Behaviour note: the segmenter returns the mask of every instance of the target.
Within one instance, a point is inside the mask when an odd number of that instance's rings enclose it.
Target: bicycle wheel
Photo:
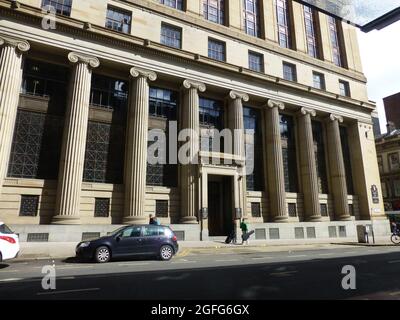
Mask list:
[[[397,244],[395,245],[400,244],[400,235],[396,234],[392,234],[391,239],[392,243]]]

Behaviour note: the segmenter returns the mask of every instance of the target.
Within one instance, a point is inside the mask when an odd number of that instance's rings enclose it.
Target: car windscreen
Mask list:
[[[121,231],[127,227],[128,226],[124,226],[122,227],[121,227],[110,233],[111,236],[114,236],[121,232]]]
[[[1,224],[0,227],[0,233],[7,234],[13,234],[13,232],[7,225],[3,224]]]

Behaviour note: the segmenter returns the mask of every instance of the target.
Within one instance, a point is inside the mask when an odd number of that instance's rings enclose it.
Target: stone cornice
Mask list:
[[[130,70],[130,74],[132,78],[139,78],[141,77],[145,78],[150,81],[154,81],[157,79],[157,75],[155,72],[141,68],[136,67],[132,67]]]
[[[100,62],[98,58],[84,54],[75,52],[70,52],[68,55],[68,60],[72,63],[82,63],[87,65],[92,68],[96,68],[100,66]]]
[[[298,114],[301,116],[309,115],[313,117],[317,116],[316,115],[316,111],[313,109],[303,107],[303,109],[302,107]]]
[[[203,83],[187,79],[183,81],[183,88],[188,90],[191,89],[195,89],[199,91],[200,92],[205,92],[206,90],[206,85]]]
[[[20,52],[20,53],[29,51],[30,47],[30,45],[28,41],[14,37],[6,36],[0,34],[0,47],[6,46],[10,46],[13,47]]]
[[[243,101],[244,102],[248,102],[249,100],[249,95],[245,93],[240,92],[233,90],[232,89],[229,93],[229,98],[233,100],[239,99]]]
[[[285,107],[284,103],[276,100],[270,99],[269,98],[267,105],[267,107],[272,109],[273,108],[278,108],[280,110],[284,110],[285,108]]]

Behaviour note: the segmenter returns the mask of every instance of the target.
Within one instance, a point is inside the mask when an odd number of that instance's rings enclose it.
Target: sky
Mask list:
[[[391,95],[400,92],[400,21],[399,21],[381,30],[375,30],[368,33],[359,32],[358,36],[363,66],[363,70],[368,80],[368,91],[369,99],[376,102],[379,115],[382,133],[386,133],[386,120],[383,102],[383,98]]]

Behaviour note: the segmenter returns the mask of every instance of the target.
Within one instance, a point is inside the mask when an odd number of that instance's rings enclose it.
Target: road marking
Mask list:
[[[0,274],[5,273],[6,273],[20,272],[20,270],[3,270],[5,271],[0,271]]]
[[[354,251],[349,251],[347,252],[342,253],[345,254],[355,254],[359,252]]]
[[[298,271],[283,271],[281,272],[277,272],[268,274],[271,276],[290,276],[294,274],[294,273],[298,273]]]
[[[294,258],[307,257],[307,255],[291,255],[287,257]]]
[[[391,260],[393,261],[388,261],[389,264],[400,263],[400,260]]]
[[[93,268],[93,266],[67,266],[57,267],[56,265],[56,270],[61,270],[76,269],[91,268]]]
[[[273,257],[254,257],[250,259],[255,260],[269,259],[273,259]]]
[[[321,253],[323,254],[319,254],[319,256],[330,256],[335,254],[333,253]]]
[[[39,295],[43,295],[60,294],[73,293],[77,292],[81,292],[96,291],[101,289],[99,288],[89,288],[87,289],[80,289],[70,290],[58,291],[40,292],[36,294]]]
[[[149,265],[149,263],[122,263],[118,264],[118,266],[138,266]]]
[[[400,291],[396,291],[388,294],[391,296],[395,296],[400,295]]]
[[[23,280],[22,278],[11,278],[7,279],[1,279],[0,282],[11,282]]]
[[[73,276],[69,276],[71,277],[65,277],[57,278],[60,280],[72,280],[77,279]]]
[[[195,263],[198,261],[174,261],[170,263],[173,264],[184,264],[191,263]]]
[[[231,262],[238,261],[238,259],[223,259],[219,260],[216,260],[216,262]]]

